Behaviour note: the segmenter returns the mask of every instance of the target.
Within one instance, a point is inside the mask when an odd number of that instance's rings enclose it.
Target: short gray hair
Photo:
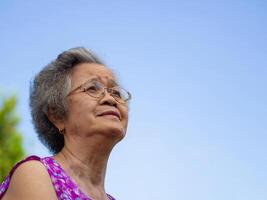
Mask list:
[[[30,87],[30,106],[33,123],[36,131],[41,142],[53,153],[57,153],[63,148],[64,144],[64,137],[55,126],[47,117],[48,109],[52,108],[53,112],[53,116],[57,119],[63,119],[67,116],[68,108],[67,104],[66,97],[70,89],[71,84],[70,73],[76,65],[83,63],[95,63],[99,64],[104,65],[102,61],[98,58],[91,52],[85,48],[81,47],[76,47],[63,52],[54,60],[49,64],[44,67],[35,77]]]

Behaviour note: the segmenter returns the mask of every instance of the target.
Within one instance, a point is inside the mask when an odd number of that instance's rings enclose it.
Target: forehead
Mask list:
[[[111,82],[109,81],[116,82],[116,79],[114,75],[111,70],[106,67],[105,66],[94,63],[81,63],[83,64],[78,64],[78,65],[74,67],[70,75],[71,76],[72,84],[77,86],[77,85],[81,84],[90,79],[98,79],[103,82],[106,83]]]

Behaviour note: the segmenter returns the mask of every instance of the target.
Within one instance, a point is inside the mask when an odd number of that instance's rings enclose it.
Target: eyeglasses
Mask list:
[[[118,103],[124,104],[128,102],[131,98],[131,94],[127,91],[119,86],[117,86],[110,88],[105,87],[103,84],[97,81],[88,81],[69,92],[70,93],[66,96],[69,96],[79,89],[82,89],[82,92],[84,92],[92,97],[96,98],[100,98],[104,96],[105,95],[105,91],[109,93]]]

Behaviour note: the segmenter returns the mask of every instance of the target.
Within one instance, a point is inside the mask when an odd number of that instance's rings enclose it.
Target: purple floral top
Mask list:
[[[14,166],[4,181],[0,186],[0,199],[3,197],[9,185],[12,176],[17,167],[23,163],[27,161],[34,160],[40,161],[46,168],[50,176],[52,183],[53,183],[56,194],[59,200],[92,200],[92,199],[88,197],[85,193],[78,188],[77,184],[73,181],[71,177],[66,174],[66,173],[58,163],[51,157],[40,158],[36,156],[30,156],[19,162]],[[110,200],[115,200],[115,198],[108,194],[107,195]]]

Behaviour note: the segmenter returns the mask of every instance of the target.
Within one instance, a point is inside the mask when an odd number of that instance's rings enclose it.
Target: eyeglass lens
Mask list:
[[[99,98],[100,97],[104,94],[105,90],[118,101],[120,102],[124,102],[128,100],[129,100],[130,97],[128,92],[122,88],[121,88],[118,86],[111,88],[106,88],[99,82],[95,81],[87,83],[84,87],[84,89],[86,93],[93,97]]]

